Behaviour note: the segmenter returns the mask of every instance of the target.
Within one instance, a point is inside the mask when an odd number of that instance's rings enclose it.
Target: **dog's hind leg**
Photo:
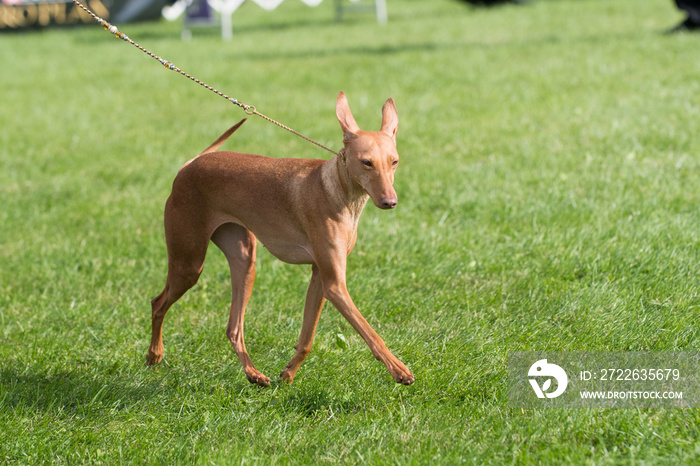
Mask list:
[[[244,341],[244,324],[245,310],[250,298],[255,279],[256,239],[252,232],[240,225],[232,223],[226,223],[218,227],[212,236],[212,241],[222,250],[228,261],[231,275],[232,297],[230,314],[226,333],[242,365],[247,378],[250,382],[267,387],[270,383],[270,379],[255,368],[247,352]]]
[[[297,345],[295,347],[296,353],[286,366],[284,371],[280,375],[283,380],[291,383],[296,373],[304,360],[310,352],[312,346],[317,325],[322,309],[326,300],[323,295],[323,287],[318,268],[315,264],[312,267],[312,276],[309,287],[307,292],[302,325],[302,328]]]
[[[151,341],[146,359],[149,365],[156,364],[162,360],[164,349],[162,338],[162,329],[165,316],[171,306],[188,290],[196,284],[201,274],[209,240],[204,224],[200,219],[193,219],[186,211],[182,212],[171,207],[170,200],[166,203],[165,224],[165,232],[168,255],[168,268],[166,284],[162,292],[151,301],[152,313],[152,330]],[[185,224],[189,230],[186,234],[180,234]]]

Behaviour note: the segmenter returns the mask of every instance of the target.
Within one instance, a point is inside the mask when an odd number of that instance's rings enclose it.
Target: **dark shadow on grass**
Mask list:
[[[233,41],[235,41],[237,35],[240,36],[250,33],[260,32],[283,31],[299,29],[316,29],[328,27],[334,23],[334,19],[331,17],[325,19],[319,18],[300,19],[292,21],[272,21],[261,23],[234,23],[233,30]],[[220,35],[220,29],[216,28],[218,35]]]
[[[293,393],[288,397],[282,401],[284,408],[293,411],[301,413],[306,417],[314,417],[319,414],[325,416],[330,412],[343,414],[360,411],[361,407],[358,400],[335,396],[327,390],[319,389],[312,389]]]
[[[236,54],[231,58],[238,59],[242,58],[253,60],[276,60],[286,58],[296,58],[300,59],[313,58],[322,58],[331,56],[345,55],[374,56],[383,56],[415,51],[429,52],[444,49],[449,49],[444,44],[426,43],[418,43],[416,44],[405,44],[399,45],[383,44],[375,47],[365,46],[334,48],[324,48],[312,50],[301,50],[280,52],[278,51],[260,52],[245,54]]]
[[[40,412],[60,411],[84,415],[96,410],[102,412],[106,409],[126,409],[153,394],[161,387],[148,385],[135,386],[117,375],[113,377],[101,378],[81,370],[61,371],[47,375],[30,367],[19,368],[15,366],[3,368],[0,372],[0,404],[13,409],[22,408]]]
[[[510,49],[516,52],[522,49],[528,49],[539,46],[556,45],[567,42],[576,43],[587,43],[591,45],[603,44],[613,40],[638,40],[640,34],[630,32],[604,35],[570,36],[564,34],[535,37],[529,39],[515,38],[511,40],[499,42],[488,42],[479,40],[446,42],[422,42],[398,44],[381,43],[375,46],[366,45],[335,47],[329,47],[314,49],[290,50],[271,50],[249,53],[233,53],[226,59],[234,62],[241,59],[255,61],[264,61],[271,60],[321,58],[347,55],[366,56],[387,56],[418,52],[424,53],[469,51],[478,49],[487,50]]]

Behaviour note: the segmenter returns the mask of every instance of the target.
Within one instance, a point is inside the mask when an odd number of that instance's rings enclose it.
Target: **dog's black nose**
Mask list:
[[[384,209],[392,209],[396,207],[398,201],[395,197],[393,198],[386,198],[382,199],[381,203],[381,207]]]

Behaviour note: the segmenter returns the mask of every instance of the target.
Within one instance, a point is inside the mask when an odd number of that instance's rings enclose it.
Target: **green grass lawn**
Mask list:
[[[700,34],[662,34],[682,19],[671,0],[538,0],[522,6],[475,10],[456,0],[389,0],[389,24],[379,28],[371,15],[352,15],[338,25],[331,0],[314,9],[290,0],[273,13],[247,3],[234,16],[234,40],[222,43],[217,31],[196,30],[192,42],[179,40],[179,23],[123,25],[123,30],[134,40],[220,90],[336,149],[342,137],[333,109],[337,92],[344,89],[360,127],[378,130],[383,100],[393,96],[399,109],[401,166],[395,178],[400,205],[392,212],[367,205],[348,267],[348,287],[361,312],[417,377],[412,387],[398,386],[360,338],[329,303],[323,312],[313,350],[291,386],[275,383],[265,390],[248,383],[224,334],[230,299],[228,268],[222,254],[212,246],[200,282],[169,312],[164,325],[165,359],[155,370],[144,365],[150,334],[150,301],[163,287],[167,266],[161,214],[177,169],[245,114],[95,26],[0,35],[0,463],[259,464],[270,463],[588,463],[675,464],[700,462],[700,409],[586,409],[518,410],[507,407],[507,357],[511,351],[700,350],[700,140]],[[258,369],[275,379],[291,356],[300,328],[309,268],[282,264],[260,247],[256,284],[247,315],[247,347]],[[258,118],[251,119],[224,147],[276,156],[327,158],[331,155]]]

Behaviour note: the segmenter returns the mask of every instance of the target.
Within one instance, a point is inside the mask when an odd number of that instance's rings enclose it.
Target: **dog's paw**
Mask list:
[[[287,369],[285,369],[280,375],[280,379],[285,382],[289,384],[293,383],[294,375],[296,375],[292,373]]]
[[[158,364],[162,359],[163,355],[162,354],[158,355],[150,351],[149,351],[147,355],[146,356],[146,364],[150,366]]]
[[[266,376],[258,371],[254,371],[256,372],[247,373],[246,376],[249,382],[253,383],[263,387],[266,387],[270,385],[270,378]]]
[[[414,383],[415,379],[414,375],[410,372],[406,373],[408,374],[400,374],[394,377],[396,382],[405,385],[410,385]]]
[[[398,383],[405,385],[411,385],[415,380],[413,373],[398,359],[394,358],[393,363],[387,364],[387,368],[397,384]]]

